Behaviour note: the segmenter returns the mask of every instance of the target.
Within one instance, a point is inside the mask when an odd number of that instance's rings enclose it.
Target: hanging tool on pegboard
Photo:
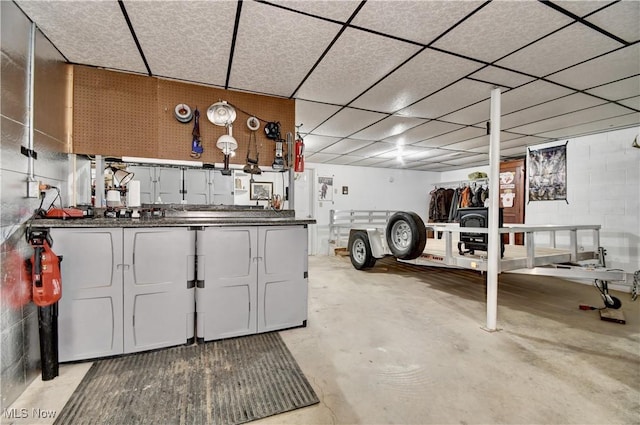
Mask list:
[[[200,113],[197,107],[193,113],[194,119],[194,127],[192,133],[193,138],[192,143],[192,148],[191,157],[198,159],[202,156],[203,150],[202,144],[200,138],[200,134],[199,121]]]

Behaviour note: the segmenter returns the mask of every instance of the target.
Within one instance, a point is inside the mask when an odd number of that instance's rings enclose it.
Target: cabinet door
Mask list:
[[[213,203],[216,205],[234,205],[234,180],[232,175],[229,176],[221,174],[221,170],[212,172],[213,177],[214,187]]]
[[[307,318],[308,278],[307,226],[276,226],[260,227],[258,238],[258,303],[259,307],[258,316],[258,332],[268,331],[303,325]]]
[[[255,261],[257,254],[257,227],[207,227],[203,230],[197,232],[197,250],[198,254],[196,300],[197,316],[197,337],[206,340],[218,339],[255,333],[257,328],[256,323],[257,296],[256,291],[257,268]]]
[[[124,263],[126,263],[124,274],[124,352],[127,353],[182,344],[194,337],[195,286],[195,231],[190,231],[186,228],[124,228]]]
[[[142,204],[154,203],[156,199],[155,190],[155,167],[147,166],[129,166],[128,171],[134,172],[134,180],[140,181],[140,200]]]
[[[51,229],[51,235],[54,242],[52,248],[56,254],[64,257],[61,265],[62,287],[62,297],[59,302],[58,325],[59,361],[63,362],[115,355],[123,353],[123,337],[122,260],[122,228],[97,228],[95,229]]]
[[[184,169],[184,181],[185,189],[184,200],[189,204],[210,204],[212,200],[211,195],[211,187],[213,184],[212,178],[210,170],[192,169]]]
[[[162,203],[173,203],[180,204],[183,199],[183,190],[182,169],[178,168],[162,167],[157,167],[156,172],[157,179],[156,196],[161,198]]]

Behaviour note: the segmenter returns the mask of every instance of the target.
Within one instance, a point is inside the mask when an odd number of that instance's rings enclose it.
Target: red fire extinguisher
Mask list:
[[[295,157],[294,172],[304,172],[304,142],[302,137],[297,132],[297,139],[295,142]]]
[[[48,231],[43,229],[39,230],[34,230],[29,231],[28,238],[29,242],[34,249],[34,253],[29,262],[29,267],[31,271],[32,287],[32,297],[34,304],[40,307],[45,307],[55,304],[61,297],[62,290],[61,281],[60,263],[63,258],[58,256],[51,249],[52,241]]]

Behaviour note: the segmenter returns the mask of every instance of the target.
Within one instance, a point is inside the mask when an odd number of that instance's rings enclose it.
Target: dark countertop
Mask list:
[[[126,228],[147,227],[180,227],[203,226],[258,226],[281,225],[301,225],[316,224],[316,219],[296,219],[294,210],[286,210],[278,211],[263,209],[218,209],[188,208],[182,209],[168,208],[164,211],[165,217],[137,218],[107,218],[103,216],[104,210],[96,209],[94,218],[52,219],[46,218],[33,220],[31,225],[35,227],[78,228],[118,227]]]

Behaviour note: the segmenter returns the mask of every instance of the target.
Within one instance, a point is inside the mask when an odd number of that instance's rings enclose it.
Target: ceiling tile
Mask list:
[[[517,88],[506,92],[501,97],[501,108],[502,114],[506,114],[539,104],[544,102],[574,93],[572,90],[547,82],[541,80],[537,80]]]
[[[617,100],[626,98],[631,96],[640,95],[640,76],[636,76],[628,78],[613,83],[602,85],[592,89],[587,90],[586,92],[610,100]]]
[[[417,51],[420,47],[362,31],[348,28],[341,36],[298,91],[297,97],[304,99],[313,99],[319,101],[344,104],[350,101],[376,81],[380,79]],[[295,61],[298,51],[287,51],[286,55],[290,57]],[[262,70],[262,66],[255,68]]]
[[[570,68],[547,77],[547,79],[578,89],[586,89],[638,74],[640,61],[640,43],[619,50]]]
[[[478,123],[489,121],[491,112],[490,100],[485,100],[473,105],[444,116],[440,118],[445,121],[456,123],[463,125],[467,125],[480,124]]]
[[[640,125],[640,113],[632,113],[620,116],[582,124],[542,133],[540,135],[551,138],[575,137],[577,135],[589,134],[595,132],[609,131],[612,128],[617,128],[625,126],[636,126]]]
[[[509,148],[502,150],[501,150],[500,154],[501,158],[525,157],[527,153],[527,149],[524,147],[511,147],[513,148]]]
[[[51,2],[17,1],[20,7],[58,49],[70,62],[147,74],[146,68],[132,37],[129,29],[117,2]]]
[[[322,153],[326,153],[347,154],[354,151],[369,145],[374,142],[370,140],[360,140],[348,139],[344,139],[322,150]]]
[[[356,132],[385,117],[385,115],[380,113],[366,111],[350,108],[345,108],[315,129],[314,133],[321,135],[340,137],[346,137]]]
[[[517,147],[524,147],[543,143],[548,139],[532,136],[528,136],[520,137],[516,137],[509,140],[501,140],[500,145],[501,152],[506,149]],[[469,150],[472,152],[483,153],[489,154],[490,148],[489,143],[485,146],[475,148]]]
[[[465,165],[479,163],[488,162],[489,158],[487,154],[476,154],[478,155],[473,155],[465,157],[459,158],[455,158],[447,159],[446,162],[447,164],[456,165]]]
[[[630,43],[640,40],[640,2],[635,1],[625,1],[619,2],[587,17],[586,20],[594,24],[612,34]]]
[[[431,1],[427,2],[407,1],[394,1],[390,3],[382,1],[367,2],[352,22],[352,24],[382,33],[424,44],[428,44],[438,36],[482,4],[482,1]],[[393,8],[393,12],[389,14],[389,8]]]
[[[417,126],[426,122],[426,120],[422,119],[398,116],[390,116],[351,136],[356,139],[379,140],[391,137],[402,137]]]
[[[413,128],[399,135],[384,139],[383,141],[398,144],[413,144],[417,142],[459,129],[463,126],[435,120],[433,120]]]
[[[272,0],[269,2],[309,14],[343,22],[345,23],[361,2],[358,0],[344,0],[338,1],[316,0],[312,1],[304,0]]]
[[[460,142],[451,144],[444,146],[446,149],[457,150],[471,151],[472,149],[485,146],[489,148],[490,142],[490,135],[483,135],[478,137],[477,137]],[[520,137],[519,135],[502,131],[500,134],[500,138],[501,146],[504,141]]]
[[[425,163],[417,162],[411,164],[410,169],[418,171],[435,171],[433,172],[452,170],[451,166],[445,165],[438,163]]]
[[[552,117],[595,106],[606,102],[595,97],[580,93],[570,95],[516,112],[505,115],[501,117],[501,128],[507,129],[525,124],[528,122],[533,122]]]
[[[461,54],[467,57],[478,59],[488,62],[492,62],[513,51],[571,22],[570,18],[538,2],[524,1],[497,1],[491,3],[482,9],[434,43],[435,47]]]
[[[404,168],[405,164],[401,161],[397,159],[389,159],[389,160],[376,164],[375,167],[384,168]]]
[[[388,143],[380,142],[376,142],[372,144],[360,149],[350,152],[351,156],[352,155],[364,157],[375,157],[383,153],[396,149],[396,145]]]
[[[627,106],[636,110],[640,110],[640,96],[636,96],[627,99],[619,100],[618,103]]]
[[[461,141],[466,140],[486,134],[486,129],[483,129],[475,127],[466,127],[461,129],[437,136],[436,137],[415,143],[416,146],[431,147],[438,147]]]
[[[361,159],[358,161],[350,163],[350,165],[355,166],[372,166],[387,161],[387,159],[381,158],[365,158],[363,159],[359,157]]]
[[[540,134],[545,135],[554,130],[565,128],[603,119],[624,115],[629,113],[629,109],[613,104],[606,104],[579,111],[543,120],[511,129],[513,131],[525,134]]]
[[[449,113],[479,101],[490,97],[491,89],[493,88],[490,84],[464,79],[408,107],[398,111],[398,115],[402,115],[427,118],[438,118]]]
[[[422,52],[353,102],[352,106],[392,113],[428,95],[478,69],[481,64],[444,53],[429,49]]]
[[[338,137],[334,137],[311,135],[305,135],[304,138],[305,151],[310,152],[318,152],[342,139]]]
[[[388,159],[397,158],[401,158],[409,160],[415,160],[426,152],[432,149],[427,148],[412,146],[407,146],[399,145],[393,150],[382,153],[377,157],[384,158],[390,158]]]
[[[332,160],[338,157],[340,155],[334,154],[315,153],[309,156],[305,156],[305,161],[312,163],[324,163]]]
[[[413,128],[399,135],[386,138],[383,141],[391,143],[404,145],[411,144],[451,131],[461,128],[461,126],[453,124],[436,121],[435,120]]]
[[[345,165],[353,163],[362,160],[362,158],[360,157],[346,155],[342,155],[329,161],[328,163],[339,165]]]
[[[331,105],[323,103],[313,102],[301,100],[296,100],[296,122],[303,126],[299,129],[301,133],[309,133],[319,125],[339,110],[342,106]]]
[[[195,1],[185,2],[169,1],[151,2],[125,1],[126,9],[148,63],[154,75],[225,86],[226,77],[236,11],[236,5],[232,3],[222,3],[214,9],[207,1]],[[194,58],[208,58],[203,60],[185,61],[183,57],[173,53],[186,48]],[[176,27],[181,29],[178,36],[175,31]],[[211,21],[216,21],[216,25],[211,25]],[[202,19],[193,19],[197,16]]]
[[[322,53],[330,43],[341,28],[340,25],[256,2],[244,2],[241,15],[229,83],[231,87],[257,92],[283,96],[291,96]],[[283,37],[283,28],[296,37]]]
[[[477,79],[494,85],[509,88],[514,88],[533,80],[535,78],[493,66],[487,66],[472,74],[471,78]]]
[[[611,3],[611,1],[595,0],[582,0],[578,1],[574,0],[556,0],[554,3],[576,15],[582,17],[595,11]]]
[[[577,23],[565,28],[523,49],[516,52],[497,62],[498,65],[524,72],[541,77],[615,49],[621,47],[622,44],[584,25]]]

